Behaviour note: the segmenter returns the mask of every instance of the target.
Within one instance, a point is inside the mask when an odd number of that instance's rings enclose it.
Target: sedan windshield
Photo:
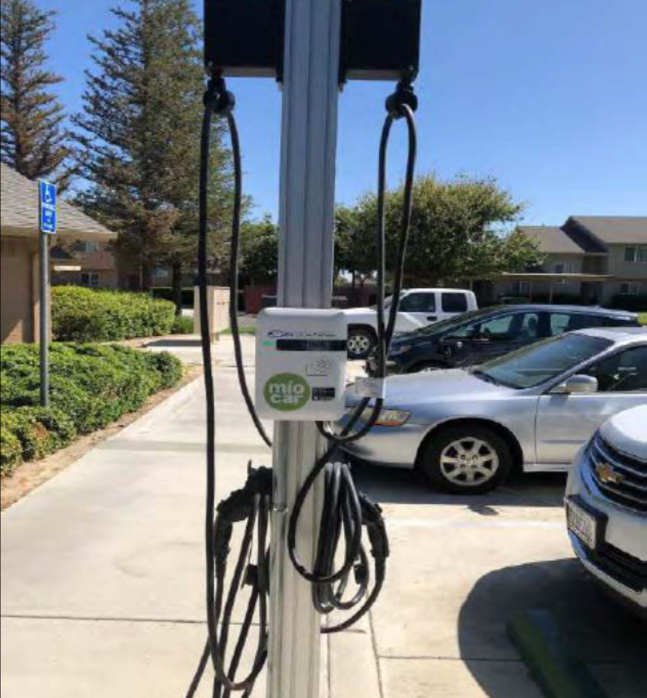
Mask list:
[[[610,340],[575,333],[551,338],[487,362],[472,371],[474,375],[486,380],[517,389],[530,388],[537,386],[594,357],[613,344]]]

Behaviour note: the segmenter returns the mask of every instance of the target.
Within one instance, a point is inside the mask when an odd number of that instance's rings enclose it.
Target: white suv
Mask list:
[[[463,313],[478,308],[476,297],[472,291],[460,289],[442,288],[415,288],[402,291],[400,298],[400,306],[395,329],[396,332],[408,332]],[[374,350],[377,339],[377,315],[375,307],[349,309],[344,311],[348,322],[348,353],[350,359],[364,359]],[[385,302],[385,311],[389,310],[392,298],[388,297]]]
[[[579,454],[569,476],[566,499],[567,525],[573,548],[583,564],[601,583],[630,603],[643,614],[647,614],[647,404],[621,412],[606,421],[589,443]]]

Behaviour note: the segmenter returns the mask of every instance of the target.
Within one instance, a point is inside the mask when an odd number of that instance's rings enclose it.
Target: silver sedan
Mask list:
[[[419,468],[433,486],[454,493],[483,493],[500,485],[514,467],[527,472],[562,471],[568,468],[578,450],[607,418],[630,407],[647,404],[647,328],[610,328],[583,330],[547,340],[468,370],[457,369],[388,378],[386,403],[377,425],[365,438],[348,446],[348,453],[362,461],[401,468]],[[348,394],[349,414],[360,399],[351,387]]]

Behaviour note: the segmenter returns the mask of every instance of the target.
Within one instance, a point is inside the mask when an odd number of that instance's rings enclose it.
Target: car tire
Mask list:
[[[348,358],[352,360],[358,360],[365,359],[371,354],[375,347],[377,342],[374,332],[370,329],[361,327],[350,328],[348,335],[348,341],[347,346]]]
[[[503,483],[512,469],[513,461],[511,450],[507,442],[493,430],[477,424],[465,424],[448,427],[430,436],[421,449],[419,465],[431,487],[454,494],[477,495],[491,491]]]
[[[414,365],[407,369],[407,373],[411,374],[415,373],[430,372],[442,369],[446,367],[439,363],[431,362],[423,362]]]

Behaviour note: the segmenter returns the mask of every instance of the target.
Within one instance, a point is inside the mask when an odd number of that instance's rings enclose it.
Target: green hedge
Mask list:
[[[2,348],[0,364],[1,376],[0,396],[2,436],[0,460],[3,474],[9,474],[21,461],[39,458],[69,444],[77,434],[89,433],[106,426],[126,413],[139,409],[151,395],[160,390],[175,385],[182,376],[182,366],[178,359],[167,353],[148,353],[116,345],[76,344],[63,344],[53,343],[51,349],[51,407],[46,409],[39,407],[39,366],[38,347],[31,345],[11,345]]]
[[[179,335],[193,334],[194,330],[194,323],[192,318],[184,316],[176,316],[174,323],[170,334]]]
[[[21,444],[17,436],[12,432],[5,429],[3,424],[0,434],[0,471],[3,476],[11,474],[22,461],[22,449]]]
[[[52,329],[54,338],[59,341],[91,342],[96,341],[113,341],[141,337],[165,335],[171,332],[175,319],[175,306],[167,301],[154,299],[149,294],[93,289],[69,286],[52,287]]]

